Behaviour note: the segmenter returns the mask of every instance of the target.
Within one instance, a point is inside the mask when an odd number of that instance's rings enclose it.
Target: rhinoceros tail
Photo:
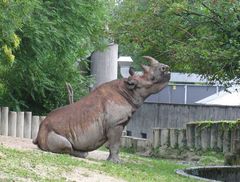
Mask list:
[[[34,138],[36,139],[33,139],[32,143],[36,145],[38,144],[38,137]]]
[[[39,148],[43,150],[47,150],[48,149],[47,144],[47,139],[49,131],[48,124],[44,122],[40,122],[42,123],[40,124],[37,136],[33,141],[32,141],[34,145],[35,143],[38,147]]]

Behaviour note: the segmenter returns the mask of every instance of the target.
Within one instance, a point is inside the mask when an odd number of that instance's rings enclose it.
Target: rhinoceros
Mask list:
[[[89,151],[92,151],[98,148],[108,141],[109,153],[107,160],[117,163],[120,162],[119,155],[120,139],[124,128],[127,124],[135,111],[141,106],[146,98],[150,95],[158,92],[166,86],[170,78],[169,66],[161,63],[149,56],[144,56],[144,58],[150,62],[150,66],[142,65],[144,73],[140,75],[136,74],[131,68],[129,71],[130,77],[111,81],[99,86],[95,89],[87,96],[76,102],[50,112],[40,125],[37,137],[33,142],[33,143],[38,145],[39,148],[45,151],[49,151],[55,153],[65,153],[79,157],[86,157]]]

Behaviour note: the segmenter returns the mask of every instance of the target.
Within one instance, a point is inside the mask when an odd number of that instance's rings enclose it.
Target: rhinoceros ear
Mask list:
[[[129,77],[127,77],[129,78],[124,80],[124,81],[127,85],[127,88],[131,90],[132,90],[137,86],[138,82],[135,78],[134,80],[131,76]]]
[[[129,73],[132,77],[135,73],[135,72],[132,66],[131,68],[130,66],[129,71]]]

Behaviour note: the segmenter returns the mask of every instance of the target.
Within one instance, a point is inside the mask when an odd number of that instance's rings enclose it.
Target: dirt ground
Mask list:
[[[105,182],[123,182],[124,180],[113,178],[115,177],[108,176],[104,174],[101,172],[92,171],[88,169],[82,168],[76,168],[76,169],[72,171],[70,175],[65,176],[68,180],[72,181],[91,182],[100,182],[104,181]],[[0,145],[1,145],[5,147],[12,148],[20,150],[39,150],[36,145],[33,144],[31,139],[24,139],[12,137],[2,136],[0,136]],[[105,160],[106,160],[107,156],[108,156],[108,152],[100,151],[92,151],[94,152],[89,152],[89,154],[87,158],[86,159],[82,159],[78,158],[80,160],[84,160],[87,162],[94,162],[88,159]]]

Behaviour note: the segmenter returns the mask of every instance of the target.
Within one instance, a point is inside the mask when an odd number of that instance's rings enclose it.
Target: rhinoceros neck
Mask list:
[[[140,95],[134,91],[128,89],[126,85],[125,85],[123,80],[120,80],[120,81],[117,88],[118,93],[124,97],[127,101],[128,102],[132,105],[132,107],[136,109],[140,107],[143,103],[145,99],[145,98]]]

